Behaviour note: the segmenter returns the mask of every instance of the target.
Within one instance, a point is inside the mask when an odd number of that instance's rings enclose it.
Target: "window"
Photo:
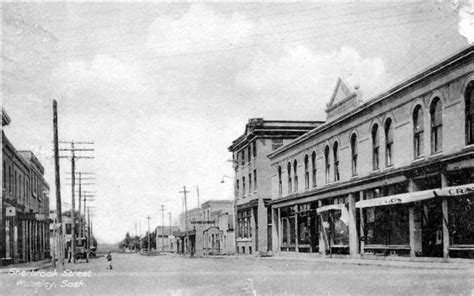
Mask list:
[[[351,148],[351,158],[352,176],[356,176],[357,174],[357,163],[358,153],[357,140],[357,136],[354,132],[354,134],[352,134],[350,142]]]
[[[253,144],[253,157],[255,158],[257,154],[257,144],[256,140]]]
[[[244,176],[242,179],[242,190],[244,197],[245,195],[246,189],[245,178]]]
[[[279,188],[279,194],[281,197],[282,193],[282,170],[280,165],[278,168],[278,172]]]
[[[250,164],[251,158],[251,144],[249,144],[248,147],[248,160],[247,160]]]
[[[304,160],[305,179],[305,189],[308,189],[309,187],[309,159],[308,155],[305,155]]]
[[[440,99],[437,96],[432,102],[430,108],[431,130],[431,153],[433,154],[442,151],[442,108]]]
[[[338,150],[338,142],[335,142],[333,146],[334,165],[334,181],[338,181],[340,180],[339,167]]]
[[[379,169],[379,143],[378,126],[376,123],[372,128],[372,133],[371,131],[372,137],[372,145],[373,163],[373,170],[375,170]]]
[[[413,114],[414,134],[414,154],[415,158],[422,156],[423,152],[423,134],[424,128],[423,117],[423,113],[422,109],[420,105],[418,105],[415,109]]]
[[[386,166],[390,166],[392,165],[392,161],[393,133],[392,122],[391,118],[388,118],[385,123],[385,128],[384,126],[385,132],[385,154]]]
[[[294,166],[293,164],[294,172],[294,191],[297,192],[298,190],[298,184],[297,167],[297,160],[294,160]]]
[[[314,188],[315,186],[316,188],[317,184],[316,180],[317,182],[316,176],[317,176],[316,159],[316,154],[313,150],[312,157],[312,184]]]
[[[13,179],[12,170],[11,166],[9,166],[9,192],[12,193]]]
[[[244,165],[245,163],[245,150],[242,150],[241,153],[241,165]]]
[[[3,161],[2,179],[3,183],[2,182],[3,186],[2,189],[5,190],[6,190],[6,171],[7,173],[5,161]]]
[[[330,168],[329,155],[329,146],[326,146],[324,154],[325,154],[325,180],[326,184],[329,183]]]
[[[249,174],[248,178],[249,176],[249,182],[248,180],[249,184],[249,196],[251,194],[252,188],[252,174]]]
[[[238,237],[241,238],[247,238],[252,236],[251,232],[250,217],[250,210],[242,210],[244,211],[239,211],[237,215],[238,231]]]
[[[288,193],[289,195],[292,191],[292,186],[291,169],[291,163],[288,163],[287,167],[288,177]]]
[[[240,193],[240,191],[239,180],[236,180],[236,193],[238,197]]]
[[[465,106],[466,128],[466,142],[469,146],[469,144],[474,144],[474,90],[473,92],[474,86],[474,81],[470,81],[466,89],[465,96]]]
[[[255,168],[254,171],[254,191],[257,191],[257,172]]]

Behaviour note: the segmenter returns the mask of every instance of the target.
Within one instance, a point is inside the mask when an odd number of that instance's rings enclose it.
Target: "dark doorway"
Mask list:
[[[442,226],[443,218],[442,211],[441,200],[437,199],[433,199],[423,203],[421,207],[422,221],[422,256],[431,257],[443,257],[443,237]]]

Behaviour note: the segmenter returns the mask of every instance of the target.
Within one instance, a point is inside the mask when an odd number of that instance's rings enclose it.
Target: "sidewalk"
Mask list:
[[[22,271],[36,271],[41,269],[48,268],[52,266],[52,262],[51,259],[47,259],[39,261],[25,263],[6,265],[8,266],[0,266],[0,274],[8,274],[12,268],[13,269],[14,269]]]
[[[316,262],[338,264],[368,265],[375,266],[383,266],[403,268],[428,269],[438,269],[461,270],[466,270],[474,272],[474,260],[470,260],[468,259],[457,262],[447,262],[425,261],[415,261],[403,260],[383,259],[379,259],[345,258],[334,258],[314,256],[303,254],[276,254],[278,255],[260,257],[258,256],[244,255],[208,256],[204,258],[208,258],[220,259],[227,258],[255,260],[269,260],[292,261],[299,261]]]

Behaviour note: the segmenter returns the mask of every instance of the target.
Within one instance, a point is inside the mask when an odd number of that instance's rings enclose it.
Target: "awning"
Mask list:
[[[406,193],[395,195],[356,202],[355,206],[358,208],[362,208],[380,206],[390,205],[397,204],[402,204],[424,200],[440,196],[440,197],[459,196],[474,194],[474,183],[463,185],[457,186],[447,187],[440,189],[433,189]]]
[[[471,183],[471,184],[456,186],[443,188],[441,189],[434,190],[434,194],[437,196],[461,196],[465,195],[474,194],[474,183]]]
[[[379,206],[383,206],[397,204],[402,204],[419,201],[427,199],[434,198],[435,197],[434,190],[430,190],[418,191],[389,196],[359,201],[354,205],[358,208],[362,208]]]
[[[318,214],[322,212],[328,211],[331,210],[341,210],[345,208],[345,205],[343,204],[331,204],[333,205],[328,205],[320,207],[316,209]]]

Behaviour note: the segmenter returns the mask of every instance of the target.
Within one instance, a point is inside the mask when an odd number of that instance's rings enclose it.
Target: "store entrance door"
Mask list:
[[[421,207],[422,221],[422,256],[427,257],[443,257],[443,235],[442,228],[443,218],[442,211],[441,200],[437,199],[431,199],[431,200],[424,202]]]

